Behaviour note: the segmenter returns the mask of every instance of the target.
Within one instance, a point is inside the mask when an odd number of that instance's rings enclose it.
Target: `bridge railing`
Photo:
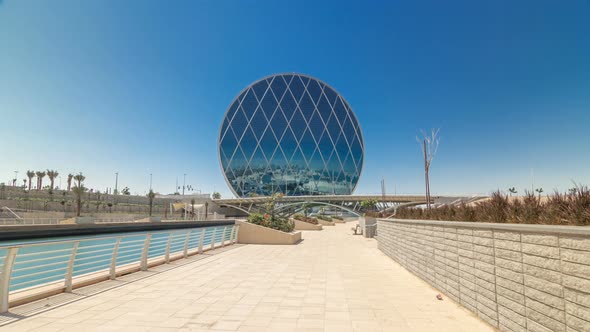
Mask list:
[[[47,293],[55,293],[55,290],[69,292],[78,285],[85,285],[107,279],[113,279],[122,274],[140,270],[147,270],[149,266],[167,263],[174,259],[183,258],[208,250],[236,243],[240,225],[226,225],[151,232],[122,234],[114,236],[80,238],[71,240],[49,241],[0,246],[0,312],[8,312],[11,297],[32,297]]]

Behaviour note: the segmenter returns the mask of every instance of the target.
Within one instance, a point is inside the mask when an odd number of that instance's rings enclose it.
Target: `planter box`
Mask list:
[[[294,219],[292,219],[295,225],[295,230],[322,230],[323,228],[324,227],[320,224],[316,225],[302,221]]]
[[[318,218],[318,222],[320,225],[327,226],[335,226],[335,223],[333,222],[323,220],[319,219]]]
[[[135,222],[161,222],[162,218],[160,217],[146,217],[148,218],[138,219],[140,220],[135,220]]]
[[[364,217],[360,218],[359,223],[361,226],[363,232],[363,236],[367,238],[372,238],[376,235],[377,225],[377,221],[375,217]]]
[[[60,224],[94,224],[95,218],[93,217],[74,217],[72,218],[71,218],[60,221]]]
[[[238,233],[238,243],[249,244],[267,244],[290,245],[295,244],[301,241],[301,232],[296,232],[288,233],[242,221],[238,222],[240,227]]]

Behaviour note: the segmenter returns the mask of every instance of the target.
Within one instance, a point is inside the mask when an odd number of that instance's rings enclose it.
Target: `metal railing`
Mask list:
[[[77,281],[84,279],[85,284],[94,278],[97,282],[106,277],[113,279],[122,273],[137,270],[147,270],[148,266],[171,262],[171,258],[182,258],[201,253],[205,250],[236,243],[238,237],[239,225],[226,225],[141,233],[131,233],[114,236],[81,238],[74,240],[51,241],[17,245],[0,246],[0,312],[8,312],[10,297],[16,294],[38,294],[44,292],[40,288],[61,289],[66,292],[71,292]]]

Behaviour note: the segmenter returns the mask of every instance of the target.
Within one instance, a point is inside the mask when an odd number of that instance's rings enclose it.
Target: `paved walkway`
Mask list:
[[[350,235],[350,224],[328,227],[320,232],[304,232],[302,244],[292,246],[272,246],[246,245],[218,254],[40,314],[3,327],[2,331],[196,331],[214,330],[235,331],[487,331],[494,330],[447,298],[442,301],[435,300],[438,292],[377,250],[375,240]]]

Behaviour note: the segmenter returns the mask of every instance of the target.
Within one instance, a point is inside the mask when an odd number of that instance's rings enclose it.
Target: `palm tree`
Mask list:
[[[191,199],[191,214],[194,219],[194,209],[195,199],[193,199],[195,198]]]
[[[71,183],[74,176],[74,175],[70,173],[69,175],[68,173],[67,182],[67,191],[69,192],[71,189]]]
[[[80,217],[82,205],[82,198],[84,194],[87,189],[82,185],[78,186],[74,186],[71,191],[75,194],[76,200],[76,206],[77,212],[75,216]]]
[[[47,170],[47,176],[49,177],[50,181],[50,189],[52,192],[54,188],[54,184],[55,178],[60,174],[55,170]]]
[[[82,182],[85,180],[85,176],[82,175],[82,173],[80,173],[76,175],[72,178],[77,182],[77,186],[80,187]]]
[[[42,189],[42,184],[44,176],[45,178],[46,173],[41,171],[37,171],[36,174],[38,180],[37,181],[37,189],[38,191]]]
[[[516,194],[517,193],[517,189],[516,191],[515,187],[511,187],[510,189],[509,187],[510,196],[512,196],[512,194]]]
[[[538,193],[539,196],[539,200],[541,197],[541,195],[543,191],[543,188],[538,188],[534,190]]]
[[[28,187],[29,191],[31,190],[32,182],[33,177],[35,177],[35,172],[30,170],[29,169],[26,173],[26,174],[28,178],[29,183]]]
[[[149,215],[151,218],[152,214],[153,201],[155,197],[155,193],[150,188],[149,194],[148,192],[147,196],[149,200]]]

